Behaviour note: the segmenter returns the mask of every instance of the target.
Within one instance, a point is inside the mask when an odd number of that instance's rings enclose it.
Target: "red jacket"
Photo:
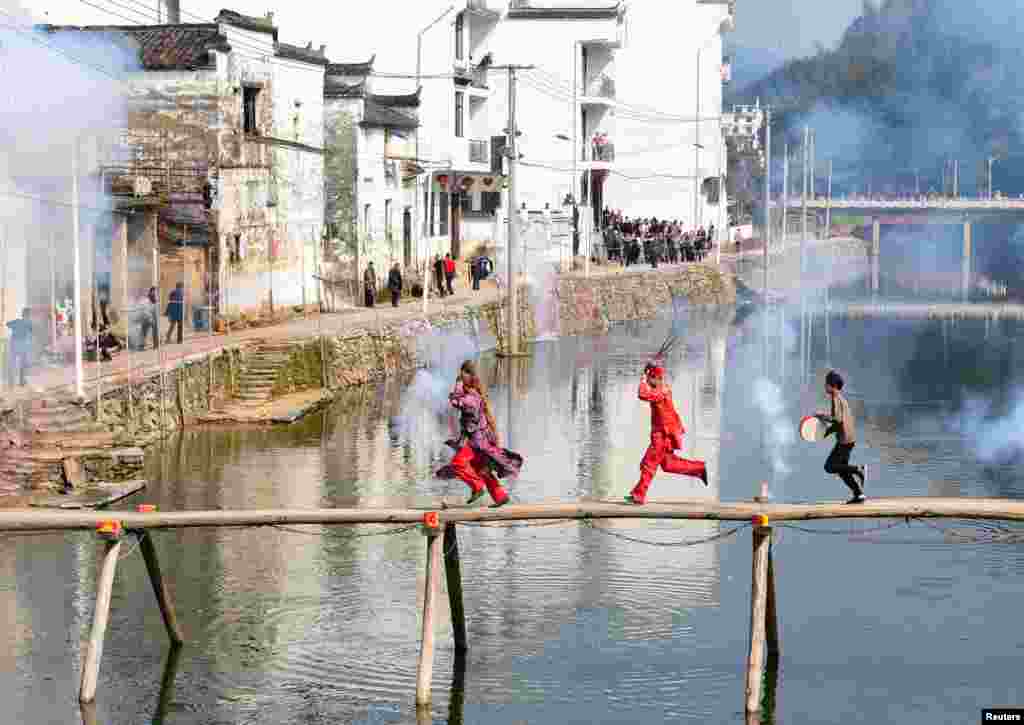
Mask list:
[[[666,385],[656,389],[651,387],[645,380],[640,383],[638,394],[640,400],[650,403],[651,407],[651,429],[652,435],[656,433],[680,437],[685,433],[685,429],[674,405],[670,388]]]
[[[445,271],[447,275],[454,275],[456,270],[456,266],[454,260],[450,259],[444,259],[444,265]]]

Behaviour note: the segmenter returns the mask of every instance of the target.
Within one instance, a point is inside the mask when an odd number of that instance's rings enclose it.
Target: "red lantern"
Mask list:
[[[427,529],[431,529],[435,530],[439,528],[440,524],[438,512],[426,512],[423,517],[424,525]]]
[[[438,184],[443,188],[447,188],[449,177],[446,175],[438,175],[437,180]]]

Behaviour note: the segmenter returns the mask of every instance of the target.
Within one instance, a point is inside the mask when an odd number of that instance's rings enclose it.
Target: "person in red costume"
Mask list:
[[[685,429],[673,403],[671,389],[664,380],[664,368],[655,363],[650,363],[645,368],[638,392],[639,399],[651,405],[651,441],[641,463],[641,474],[639,482],[625,499],[628,503],[644,504],[651,483],[659,467],[668,473],[691,476],[701,479],[704,485],[708,485],[706,466],[703,461],[688,460],[675,455],[674,451],[682,448],[682,441]]]
[[[460,412],[460,436],[446,443],[457,452],[452,461],[437,472],[437,477],[443,480],[460,479],[468,485],[472,492],[466,504],[471,505],[484,496],[485,488],[490,494],[495,508],[505,505],[511,499],[500,482],[500,478],[516,478],[524,462],[522,455],[501,447],[496,424],[485,388],[472,361],[465,361],[460,369],[459,378],[449,398],[450,404]]]

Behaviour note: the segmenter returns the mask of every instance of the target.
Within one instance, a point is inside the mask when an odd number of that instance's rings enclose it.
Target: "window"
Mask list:
[[[246,134],[258,134],[257,121],[257,100],[260,89],[256,87],[249,87],[243,87],[243,129]]]
[[[439,232],[440,236],[447,236],[449,229],[449,216],[451,203],[450,200],[450,194],[447,192],[440,192],[438,201],[439,221]]]
[[[430,204],[428,216],[429,223],[428,236],[432,237],[435,236],[436,224],[437,191],[432,191],[430,195]]]
[[[393,241],[392,232],[392,200],[385,200],[385,238],[387,242]]]
[[[501,192],[483,192],[482,195],[481,204],[483,213],[488,216],[492,216],[501,205]]]
[[[371,204],[364,204],[364,227],[365,237],[368,239],[372,238],[371,223]]]
[[[460,61],[464,59],[464,14],[460,13],[455,20],[455,58]]]
[[[464,138],[464,92],[458,90],[455,94],[455,136],[458,138]]]

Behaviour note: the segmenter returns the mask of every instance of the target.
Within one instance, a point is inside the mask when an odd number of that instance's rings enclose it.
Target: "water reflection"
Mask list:
[[[160,531],[152,536],[188,642],[171,667],[164,628],[140,557],[131,553],[119,565],[94,719],[106,723],[146,720],[267,723],[354,722],[740,722],[749,606],[749,547],[742,535],[708,547],[647,546],[611,537],[616,532],[659,544],[717,532],[715,523],[602,522],[597,530],[574,522],[548,526],[459,526],[470,652],[462,659],[453,652],[447,598],[442,596],[433,708],[420,714],[412,707],[426,550],[418,532],[378,536],[378,527]],[[505,439],[527,457],[526,466],[510,492],[521,501],[622,496],[634,484],[649,432],[649,411],[635,398],[640,369],[673,325],[685,336],[669,364],[677,403],[687,428],[684,455],[708,461],[712,486],[663,474],[654,481],[651,497],[749,499],[766,471],[763,420],[752,400],[755,378],[767,374],[782,389],[787,422],[820,402],[819,372],[833,361],[846,369],[863,436],[857,455],[884,466],[870,484],[875,495],[1024,495],[1024,487],[1014,467],[979,462],[968,443],[942,422],[955,405],[951,381],[967,358],[950,354],[950,369],[927,363],[948,346],[984,339],[984,325],[951,327],[944,339],[938,324],[832,320],[828,336],[816,319],[802,366],[799,348],[774,330],[799,330],[799,320],[773,318],[767,346],[755,318],[739,328],[726,316],[691,311],[663,321],[624,324],[607,337],[539,343],[523,361],[482,357],[481,366]],[[1011,543],[958,545],[935,531],[934,542],[884,546],[788,531],[779,540],[781,622],[786,643],[785,702],[773,697],[781,668],[770,671],[762,722],[799,720],[863,689],[911,678],[915,660],[942,664],[923,693],[960,692],[909,720],[921,724],[939,712],[965,714],[964,702],[1014,693],[1015,629],[1024,556]],[[142,498],[164,510],[336,506],[377,500],[465,494],[462,484],[436,481],[431,473],[451,455],[443,443],[452,419],[427,405],[410,404],[408,378],[348,392],[334,407],[288,428],[192,431],[168,440],[150,462],[151,485]],[[0,632],[1,696],[15,722],[67,722],[74,719],[80,638],[92,619],[98,547],[93,536],[75,535],[0,539],[0,608],[10,625]],[[827,449],[796,443],[785,452],[790,472],[777,478],[776,498],[787,500],[834,498],[841,492],[820,470]],[[1008,344],[975,389],[1000,395],[1020,384]],[[869,719],[885,722],[887,701],[853,698]],[[454,367],[438,371],[444,393],[454,380]],[[896,651],[910,660],[878,662],[878,653]],[[833,688],[819,693],[820,673],[828,673]],[[1017,327],[1005,326],[998,334],[1017,337]]]

